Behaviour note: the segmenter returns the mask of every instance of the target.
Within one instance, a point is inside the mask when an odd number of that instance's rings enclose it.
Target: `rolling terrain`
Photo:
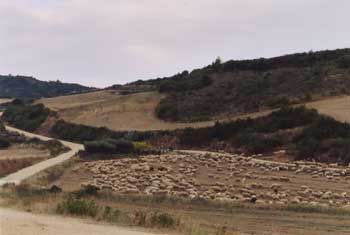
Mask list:
[[[50,109],[59,113],[60,118],[70,122],[98,127],[106,127],[110,129],[118,131],[133,130],[145,131],[150,130],[170,130],[188,127],[204,127],[214,125],[216,120],[231,120],[249,117],[254,118],[268,114],[272,110],[268,110],[248,114],[235,116],[231,114],[222,115],[218,116],[211,121],[190,122],[186,123],[166,121],[159,119],[155,114],[156,107],[164,95],[157,92],[144,92],[127,95],[120,95],[118,92],[111,90],[82,94],[42,99],[38,100],[37,103],[42,103]],[[350,96],[341,96],[339,97],[331,97],[322,99],[318,101],[308,102],[305,103],[306,107],[316,109],[322,114],[330,116],[339,121],[346,122],[350,122]]]
[[[179,73],[174,76],[143,81],[137,81],[128,85],[141,86],[152,86],[166,96],[157,107],[156,112],[157,116],[163,120],[182,121],[194,121],[211,119],[228,113],[234,116],[283,106],[291,104],[298,104],[334,96],[349,95],[350,87],[350,49],[341,49],[343,50],[323,51],[294,54],[271,58],[264,58],[249,60],[231,60],[223,63],[219,58],[212,64],[200,69]]]
[[[316,108],[323,114],[329,115],[340,121],[349,121],[347,100],[350,93],[350,50],[346,49],[339,50],[302,53],[282,56],[273,58],[237,61],[233,60],[225,62],[217,60],[212,64],[200,69],[196,69],[190,72],[185,71],[174,76],[134,82],[124,85],[113,86],[106,90],[84,94],[38,100],[58,113],[66,121],[98,127],[107,127],[114,130],[169,130],[188,127],[202,127],[212,125],[218,120],[234,119],[247,116],[251,117],[260,116],[267,113],[271,110],[287,105],[296,105],[305,104],[309,107]]]
[[[155,110],[163,96],[157,92],[144,92],[126,95],[121,95],[117,92],[112,90],[101,91],[69,96],[65,96],[38,100],[37,103],[41,103],[52,110],[57,111],[60,117],[67,121],[75,123],[99,127],[106,127],[116,131],[135,130],[143,131],[150,130],[170,130],[188,127],[201,127],[214,125],[215,121],[209,121],[189,123],[172,122],[164,121],[156,117]],[[253,114],[250,116],[258,116],[266,113],[260,113],[258,114]]]

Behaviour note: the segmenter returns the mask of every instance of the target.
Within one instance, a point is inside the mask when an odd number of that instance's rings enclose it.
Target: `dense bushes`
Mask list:
[[[71,123],[62,120],[58,120],[53,126],[50,131],[52,135],[60,139],[77,142],[91,141],[109,138],[121,138],[126,133],[122,132],[115,132],[103,127],[100,128],[83,125]]]
[[[321,116],[313,124],[306,128],[299,134],[293,139],[296,144],[296,148],[298,152],[298,158],[311,160],[312,159],[323,162],[339,162],[345,164],[350,164],[350,124],[344,123],[339,122],[331,118]]]
[[[0,136],[0,149],[4,149],[9,147],[10,145],[10,143],[8,139],[2,136]]]
[[[0,75],[0,97],[7,97],[25,99],[25,100],[32,99],[38,99],[44,97],[49,97],[80,93],[93,90],[92,88],[82,86],[77,84],[73,84],[63,83],[59,81],[40,81],[32,77],[22,76],[14,76],[10,75],[6,76]]]
[[[275,69],[282,67],[292,67],[301,68],[309,66],[313,66],[317,64],[324,63],[329,63],[329,61],[335,60],[340,57],[349,54],[349,49],[344,49],[342,50],[327,51],[314,52],[302,53],[294,54],[267,59],[262,58],[260,59],[248,60],[244,60],[238,61],[232,60],[222,64],[222,69],[225,71],[240,70],[240,71],[244,70],[263,71]]]
[[[166,101],[168,100],[162,100],[157,106],[155,112],[158,118],[165,120],[169,119],[170,120],[177,120],[179,115],[178,110],[174,105],[168,102]]]
[[[286,107],[274,112],[269,115],[255,119],[246,119],[223,123],[217,123],[214,125],[216,126],[196,129],[189,128],[179,132],[180,143],[186,146],[197,146],[206,145],[215,139],[220,140],[229,140],[242,134],[249,134],[252,140],[256,141],[258,137],[253,135],[253,133],[273,133],[279,130],[283,130],[306,125],[313,123],[319,117],[317,111],[307,109],[303,107],[294,108],[290,107]],[[263,140],[262,136],[259,140]]]
[[[134,147],[132,143],[128,141],[121,139],[117,140],[113,139],[105,139],[103,140],[87,142],[83,145],[85,145],[85,150],[89,153],[130,153],[134,151]]]
[[[303,107],[294,108],[288,107],[275,112],[267,116],[254,119],[239,120],[226,123],[218,123],[212,127],[193,129],[189,128],[178,132],[178,137],[181,145],[187,147],[204,147],[209,146],[214,140],[224,141],[231,144],[234,148],[239,149],[249,154],[264,153],[270,152],[282,147],[287,148],[296,154],[298,159],[316,160],[322,162],[336,162],[346,164],[350,164],[350,124],[342,123],[331,118],[320,115],[314,110],[310,110]],[[288,138],[284,138],[277,133],[285,130],[294,129],[299,128],[287,133]]]
[[[348,94],[350,89],[350,83],[348,78],[350,73],[350,49],[342,50],[303,53],[267,59],[263,59],[236,61],[230,61],[223,63],[214,63],[206,67],[170,77],[143,82],[158,87],[160,92],[166,92],[167,96],[160,103],[156,113],[158,117],[165,120],[178,121],[199,120],[227,113],[236,114],[255,112],[271,107],[278,108],[292,104],[305,103],[314,97],[325,97]],[[336,80],[327,79],[336,75]]]
[[[184,73],[176,75],[173,77],[168,79],[161,82],[158,89],[160,93],[169,92],[178,92],[201,89],[208,86],[212,84],[212,82],[213,82],[211,77],[207,75],[195,77],[191,77],[185,71]]]
[[[14,104],[8,106],[3,114],[3,119],[8,122],[12,125],[18,128],[28,131],[34,131],[41,126],[41,124],[45,122],[48,116],[53,113],[47,108],[43,104],[32,105],[16,104],[12,103]]]
[[[246,152],[250,154],[256,154],[270,152],[279,147],[283,146],[284,143],[283,143],[282,139],[277,136],[267,136],[256,134],[245,133],[241,135],[238,135],[234,140],[233,145],[236,147],[243,147],[245,151]]]
[[[99,209],[97,205],[94,202],[90,201],[80,200],[72,198],[69,198],[69,199],[58,204],[56,209],[57,213],[62,214],[67,214],[81,216],[86,216],[95,217],[97,214]]]
[[[152,150],[152,146],[144,142],[134,142],[128,141],[124,139],[104,139],[102,140],[86,142],[84,143],[86,152],[90,154],[100,153],[105,154],[120,154],[139,153],[143,153],[147,151],[151,151]]]
[[[181,145],[187,147],[204,147],[209,146],[214,140],[223,141],[231,144],[234,148],[239,149],[249,154],[264,153],[270,152],[282,147],[287,148],[300,160],[314,160],[322,162],[336,162],[346,164],[350,164],[350,124],[339,122],[331,118],[320,115],[314,110],[310,110],[303,107],[291,108],[293,107],[285,107],[266,116],[255,119],[240,120],[224,123],[218,123],[212,127],[193,129],[189,128],[178,132],[178,137]],[[292,130],[286,134],[288,138],[278,135],[282,131],[287,131]]]
[[[64,140],[81,143],[92,141],[102,140],[109,139],[124,139],[130,141],[143,141],[149,139],[153,136],[157,134],[157,132],[147,131],[148,132],[130,131],[115,131],[108,129],[104,127],[95,127],[67,122],[63,120],[59,120],[51,127],[50,134],[55,137]]]

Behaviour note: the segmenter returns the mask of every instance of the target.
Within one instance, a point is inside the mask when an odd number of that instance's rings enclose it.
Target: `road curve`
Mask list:
[[[24,180],[44,170],[54,166],[68,160],[75,155],[79,151],[84,149],[84,145],[69,142],[65,141],[59,140],[63,145],[71,149],[70,151],[62,154],[58,156],[28,167],[18,171],[5,177],[0,179],[0,186],[3,186],[4,184],[13,183],[17,185],[21,183]],[[21,130],[12,127],[6,126],[6,130],[10,132],[16,132],[22,134],[27,137],[32,138],[37,138],[44,141],[51,140],[52,138],[47,137],[31,133]]]
[[[85,234],[98,235],[102,234],[105,235],[151,235],[153,234],[138,231],[128,230],[125,228],[103,224],[97,224],[91,221],[74,218],[68,218],[49,215],[33,214],[25,212],[16,211],[16,210],[0,208],[0,235],[16,235],[20,234],[27,235],[57,235],[61,234],[70,235],[87,235]]]

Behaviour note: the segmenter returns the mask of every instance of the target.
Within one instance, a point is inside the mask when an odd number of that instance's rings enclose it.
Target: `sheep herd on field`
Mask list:
[[[317,206],[348,207],[350,196],[346,186],[350,181],[350,168],[311,162],[298,161],[291,163],[286,163],[267,161],[256,159],[255,156],[247,157],[239,155],[212,153],[198,153],[179,152],[160,155],[149,155],[136,158],[131,158],[85,162],[84,166],[92,173],[93,179],[89,182],[85,182],[82,186],[92,185],[101,189],[112,190],[118,193],[129,194],[162,195],[193,199],[197,198],[230,202],[246,202],[269,205],[307,204]]]

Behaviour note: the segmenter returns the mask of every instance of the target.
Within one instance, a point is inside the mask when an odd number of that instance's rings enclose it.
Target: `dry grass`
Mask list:
[[[306,106],[310,108],[314,108],[318,110],[321,114],[324,114],[332,117],[338,120],[339,121],[346,122],[350,122],[350,96],[343,96],[345,97],[341,97],[331,98],[319,101],[308,103]]]
[[[16,159],[35,158],[40,158],[45,159],[50,157],[50,151],[46,149],[41,149],[33,147],[31,147],[27,145],[26,145],[17,144],[13,145],[7,149],[0,150],[0,160],[10,159],[12,160]]]
[[[101,212],[106,211],[109,207],[111,212],[118,211],[117,216],[96,216],[96,220],[105,221],[118,225],[131,226],[154,227],[149,222],[150,215],[157,213],[158,215],[167,214],[176,221],[175,227],[170,230],[160,230],[169,234],[204,235],[224,235],[243,234],[268,235],[272,234],[299,235],[303,234],[314,235],[324,235],[328,234],[337,235],[349,234],[350,230],[350,218],[348,214],[342,214],[332,213],[328,214],[324,211],[314,211],[310,212],[301,207],[296,210],[290,210],[287,208],[255,208],[254,206],[244,207],[233,205],[226,205],[226,207],[219,205],[201,204],[174,199],[128,196],[115,196],[101,192],[97,197],[87,196],[79,200],[89,202],[94,201]],[[16,190],[16,194],[10,192],[1,194],[4,198],[4,202],[8,201],[12,202],[11,206],[36,212],[45,213],[54,213],[57,208],[57,205],[67,200],[67,194],[50,194],[33,189],[28,188],[24,188],[20,191]]]
[[[154,112],[157,105],[162,98],[162,95],[156,92],[146,92],[127,95],[120,95],[113,91],[99,91],[85,94],[59,97],[39,100],[38,103],[42,103],[51,109],[59,112],[60,116],[67,121],[98,127],[107,127],[113,130],[167,130],[190,127],[201,127],[213,125],[215,121],[210,121],[191,123],[182,123],[166,122],[157,118]],[[269,112],[264,112],[247,115],[239,116],[241,118],[249,116],[259,116],[264,115]],[[219,119],[228,119],[225,117]]]

